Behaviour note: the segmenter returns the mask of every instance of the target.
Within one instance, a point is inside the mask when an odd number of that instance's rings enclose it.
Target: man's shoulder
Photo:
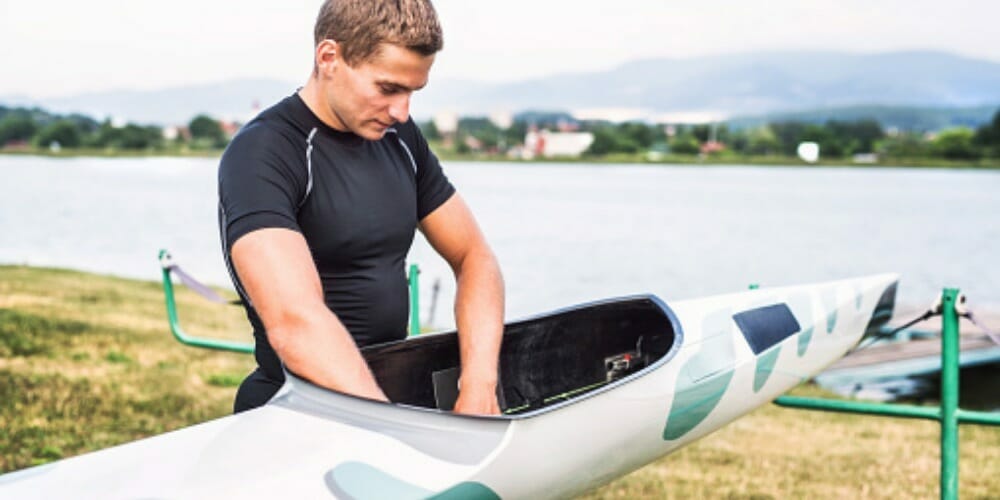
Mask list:
[[[288,98],[260,113],[240,129],[227,146],[220,161],[220,175],[241,175],[249,170],[267,171],[276,170],[290,173],[294,179],[305,176],[304,170],[308,131],[303,131],[299,123],[282,106],[287,103]]]
[[[270,107],[262,111],[239,130],[232,142],[240,146],[254,145],[274,146],[278,145],[287,146],[298,146],[305,147],[305,138],[310,132],[297,118],[292,100],[296,97],[292,95],[283,99]]]

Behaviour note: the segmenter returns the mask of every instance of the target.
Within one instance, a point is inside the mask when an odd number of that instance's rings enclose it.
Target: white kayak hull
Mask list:
[[[767,403],[842,357],[872,328],[887,321],[892,309],[897,276],[880,275],[819,284],[766,289],[665,304],[651,296],[604,301],[508,324],[518,366],[501,368],[506,408],[517,412],[499,417],[468,417],[437,409],[369,401],[321,389],[291,375],[280,392],[264,407],[139,441],[0,476],[0,498],[396,498],[567,498],[612,480],[676,450]],[[570,365],[578,354],[561,358],[540,358],[536,369],[522,361],[535,353],[558,352],[559,347],[539,345],[532,333],[545,320],[567,331],[543,338],[562,341],[576,334],[564,325],[627,325],[658,332],[645,338],[646,345],[619,356],[600,355],[608,366],[637,355],[649,361],[630,372],[608,371],[606,383],[589,384],[578,392],[567,391],[564,379],[549,385],[523,373],[534,370],[559,379],[559,372],[592,373]],[[419,357],[413,345],[445,345],[454,332],[382,348],[368,358],[378,376],[386,360]],[[607,339],[587,347],[615,349]],[[599,310],[615,311],[612,320],[597,316]]]

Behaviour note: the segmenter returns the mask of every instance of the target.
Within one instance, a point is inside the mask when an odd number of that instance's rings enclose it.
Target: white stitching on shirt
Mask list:
[[[307,183],[305,193],[298,206],[301,207],[305,202],[311,192],[313,184],[312,166],[311,159],[311,155],[313,148],[312,140],[317,132],[317,128],[313,127],[311,130],[307,138],[307,148],[306,152],[307,166]]]
[[[402,146],[408,157],[411,163],[411,165],[415,174],[417,173],[417,165],[413,156],[407,144],[403,141],[398,132],[395,128],[387,128],[385,132],[391,132],[396,135],[397,139]]]
[[[253,304],[248,295],[243,288],[240,282],[237,278],[231,261],[229,245],[227,237],[228,218],[224,206],[220,200],[219,207],[222,218],[221,227],[221,236],[223,247],[223,253],[227,271],[239,294],[252,308]]]

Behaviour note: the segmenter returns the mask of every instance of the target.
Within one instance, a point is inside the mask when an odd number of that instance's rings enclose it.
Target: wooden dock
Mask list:
[[[828,368],[828,372],[847,369],[851,370],[874,365],[881,365],[911,360],[932,358],[937,360],[939,370],[941,351],[941,340],[937,338],[931,338],[884,344],[878,344],[858,350],[850,354]],[[993,342],[987,335],[968,333],[960,336],[960,360],[964,361],[971,354],[996,352],[995,355],[984,356],[1000,363],[1000,346]]]
[[[856,394],[869,388],[876,394],[875,398],[889,399],[894,394],[902,394],[919,388],[913,384],[914,379],[938,376],[941,366],[940,317],[936,317],[913,327],[914,339],[879,343],[856,350],[832,365],[814,378],[817,383],[838,392]],[[973,324],[964,319],[960,322],[959,359],[961,368],[1000,366],[1000,346]],[[915,310],[896,314],[887,328],[891,329],[922,313]],[[977,320],[995,330],[1000,324],[1000,315],[977,316]]]

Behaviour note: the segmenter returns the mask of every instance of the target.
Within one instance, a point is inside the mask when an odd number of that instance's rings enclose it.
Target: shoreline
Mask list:
[[[717,157],[669,156],[654,160],[640,154],[632,155],[610,155],[599,157],[564,157],[523,159],[481,154],[457,154],[445,152],[437,155],[440,160],[446,162],[531,164],[608,165],[678,166],[709,167],[742,166],[809,168],[834,168],[863,169],[880,168],[903,169],[976,170],[1000,171],[1000,159],[977,160],[973,162],[932,158],[886,160],[875,163],[853,163],[848,159],[838,159],[822,160],[815,163],[806,163],[796,158],[780,156],[721,156]],[[70,149],[54,152],[43,149],[0,149],[0,157],[89,158],[115,159],[120,158],[220,158],[224,150],[192,150],[162,151],[138,150]]]

